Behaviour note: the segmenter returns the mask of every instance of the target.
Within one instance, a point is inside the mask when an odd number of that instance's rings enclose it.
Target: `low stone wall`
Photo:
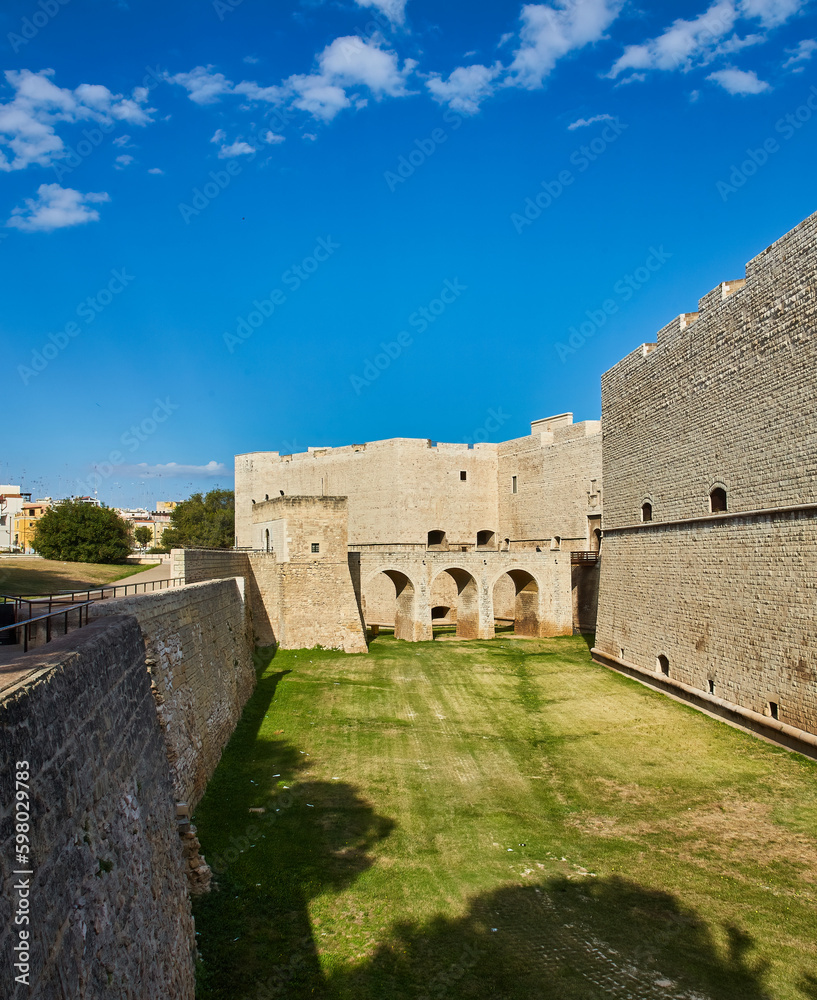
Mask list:
[[[250,624],[244,594],[244,582],[242,578],[219,580],[101,602],[91,608],[92,619],[130,613],[140,622],[160,722],[163,727],[176,800],[186,802],[192,810],[199,801],[255,685]]]
[[[107,617],[14,661],[16,682],[0,690],[0,880],[0,964],[4,977],[3,995],[13,1000],[37,998],[121,998],[194,1000],[194,932],[165,745],[146,668],[143,637],[133,617]],[[28,867],[15,862],[14,796],[17,762],[29,763],[31,851],[30,925],[14,925],[19,883],[27,877],[12,874]],[[29,985],[14,982],[14,950],[21,929],[30,931]]]

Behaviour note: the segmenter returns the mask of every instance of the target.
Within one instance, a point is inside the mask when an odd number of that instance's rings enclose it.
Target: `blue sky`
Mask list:
[[[398,436],[450,441],[501,440],[525,434],[529,420],[571,409],[577,420],[600,416],[600,374],[721,281],[741,277],[745,262],[814,211],[817,138],[817,21],[814,4],[798,0],[726,0],[644,5],[608,0],[568,0],[546,4],[412,0],[214,0],[7,0],[0,15],[4,77],[0,93],[0,246],[6,433],[0,455],[0,480],[53,496],[91,492],[112,505],[147,504],[232,482],[232,455],[253,450],[289,451]]]

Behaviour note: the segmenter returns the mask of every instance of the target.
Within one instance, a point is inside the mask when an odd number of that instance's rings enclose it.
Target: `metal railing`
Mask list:
[[[23,605],[28,605],[28,618],[33,615],[34,609],[47,606],[49,614],[56,605],[76,604],[81,598],[90,603],[119,596],[127,596],[129,592],[134,594],[151,592],[185,584],[185,577],[139,582],[121,585],[105,586],[74,591],[68,591],[45,595],[34,596],[27,598],[14,595],[0,594],[3,604],[15,603],[15,615],[19,614]]]
[[[74,603],[68,607],[33,617],[4,626],[0,627],[0,633],[11,633],[15,646],[19,641],[16,635],[18,628],[23,630],[23,651],[27,652],[32,638],[31,631],[31,626],[38,622],[45,621],[46,643],[50,642],[52,637],[52,620],[64,616],[64,625],[62,634],[68,634],[69,616],[72,612],[78,612],[77,629],[88,624],[88,609],[95,601],[88,601],[80,603]]]

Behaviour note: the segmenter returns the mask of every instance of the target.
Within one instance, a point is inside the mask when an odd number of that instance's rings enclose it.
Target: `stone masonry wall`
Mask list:
[[[589,548],[588,516],[597,516],[601,513],[602,440],[599,421],[588,421],[578,424],[563,424],[550,431],[499,444],[498,490],[500,540],[511,539],[511,549],[538,544],[549,547],[553,538],[559,536],[563,550],[580,550]],[[513,493],[513,476],[517,478],[517,494]]]
[[[164,741],[157,718],[139,625],[133,618],[116,616],[99,621],[14,661],[21,679],[0,691],[0,877],[4,889],[0,898],[0,966],[4,971],[4,996],[12,1000],[95,1000],[105,998],[194,1000],[194,932]],[[30,763],[32,854],[30,986],[12,983],[12,947],[18,940],[13,913],[15,875],[12,807],[16,761]]]
[[[597,647],[600,653],[624,659],[654,674],[659,656],[668,657],[670,676],[707,693],[714,684],[714,696],[767,715],[777,708],[781,722],[817,733],[817,655],[814,642],[817,577],[814,570],[817,461],[817,218],[815,214],[747,264],[746,279],[724,283],[700,300],[698,313],[683,315],[659,332],[656,344],[637,349],[602,377],[605,514]],[[726,489],[728,512],[711,513],[708,495],[716,485]],[[647,499],[652,505],[652,521],[641,522],[641,506]]]
[[[244,580],[239,578],[219,580],[101,602],[92,607],[92,618],[125,614],[134,615],[141,626],[160,722],[164,730],[176,799],[188,803],[192,810],[199,801],[255,685],[251,636],[244,598]]]

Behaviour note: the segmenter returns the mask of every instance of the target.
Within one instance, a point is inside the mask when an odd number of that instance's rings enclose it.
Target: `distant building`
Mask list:
[[[13,551],[13,543],[14,521],[22,509],[25,501],[30,500],[31,494],[21,492],[20,485],[0,485],[0,551]]]
[[[24,503],[21,512],[14,517],[14,531],[13,550],[31,555],[34,551],[33,544],[37,523],[52,505],[52,500],[50,497]]]
[[[178,505],[178,501],[158,501],[156,504],[156,511],[159,513],[171,513]]]
[[[160,546],[163,532],[170,526],[170,514],[160,510],[150,512],[144,508],[118,508],[117,512],[123,520],[129,523],[134,532],[136,528],[144,526],[149,528],[152,532],[152,538],[148,547]]]

